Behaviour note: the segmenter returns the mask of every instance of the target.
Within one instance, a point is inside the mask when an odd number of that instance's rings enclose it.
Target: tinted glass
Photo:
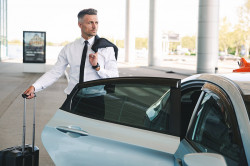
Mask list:
[[[181,100],[181,130],[183,135],[182,137],[183,139],[186,135],[186,133],[189,123],[190,123],[190,119],[194,110],[196,104],[198,100],[201,93],[201,87],[197,88],[191,88],[187,90],[180,92],[182,93]]]
[[[170,121],[169,118],[174,118],[175,114],[178,110],[174,110],[178,104],[178,99],[173,99],[174,94],[172,88],[168,86],[147,84],[117,84],[101,85],[85,88],[79,89],[75,94],[72,99],[70,112],[83,116],[130,126],[135,127],[156,131],[162,132],[164,133],[170,131],[170,127],[174,121]],[[178,131],[178,126],[176,126],[176,131]],[[178,121],[178,117],[174,120]]]
[[[197,118],[191,140],[192,140],[199,149],[203,152],[210,152],[217,153],[221,154],[226,157],[226,159],[229,165],[237,165],[240,160],[241,147],[239,144],[238,138],[235,133],[233,127],[229,113],[221,99],[214,93],[206,93],[206,94],[200,106],[198,111]]]

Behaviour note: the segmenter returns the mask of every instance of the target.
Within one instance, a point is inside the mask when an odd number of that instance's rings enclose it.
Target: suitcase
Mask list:
[[[38,147],[34,145],[35,141],[35,119],[36,101],[36,97],[34,97],[34,101],[33,118],[33,130],[32,145],[26,145],[25,143],[26,123],[26,99],[27,95],[23,94],[22,93],[22,97],[24,98],[24,104],[23,123],[23,137],[22,144],[21,146],[17,146],[5,149],[0,151],[0,166],[38,166],[39,164],[39,149]]]

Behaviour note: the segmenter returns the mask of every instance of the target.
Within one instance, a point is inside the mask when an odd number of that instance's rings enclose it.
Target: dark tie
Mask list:
[[[83,76],[84,78],[84,70],[86,58],[86,56],[88,48],[88,41],[87,40],[83,42],[85,43],[84,48],[82,54],[81,65],[80,66],[80,70],[79,83],[82,83],[84,79]]]

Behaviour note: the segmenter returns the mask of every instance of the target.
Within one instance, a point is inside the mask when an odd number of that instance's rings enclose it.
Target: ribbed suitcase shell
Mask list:
[[[21,146],[17,146],[5,149],[0,151],[0,166],[38,166],[39,164],[39,148],[36,146],[34,146],[35,138],[35,115],[36,103],[35,98],[37,97],[34,97],[34,101],[33,120],[33,132],[32,145],[25,145],[25,141],[26,125],[26,121],[26,98],[27,96],[23,94],[24,101],[24,105],[23,124],[23,143]]]
[[[25,151],[23,156],[22,151],[22,146],[19,146],[8,148],[4,150],[0,151],[0,166],[38,166],[39,164],[39,149],[36,145],[34,148],[34,152],[32,152],[32,145],[25,145]]]

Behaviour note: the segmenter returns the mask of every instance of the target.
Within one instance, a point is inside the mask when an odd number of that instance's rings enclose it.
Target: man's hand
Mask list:
[[[94,53],[96,54],[89,54],[89,59],[90,63],[92,66],[96,66],[98,62],[98,52]]]
[[[31,99],[34,98],[35,94],[34,96],[35,88],[34,86],[30,86],[23,94],[26,94],[28,96],[27,99]]]

